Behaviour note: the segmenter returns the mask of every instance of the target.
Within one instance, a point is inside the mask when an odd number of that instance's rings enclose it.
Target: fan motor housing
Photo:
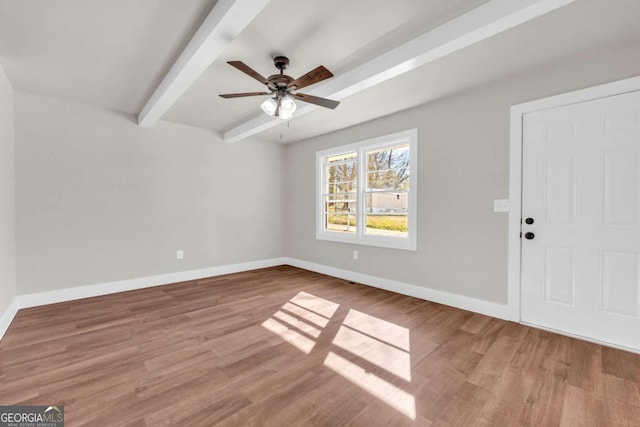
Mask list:
[[[290,82],[294,80],[293,78],[287,75],[281,74],[277,74],[269,76],[267,80],[278,87],[286,87]]]

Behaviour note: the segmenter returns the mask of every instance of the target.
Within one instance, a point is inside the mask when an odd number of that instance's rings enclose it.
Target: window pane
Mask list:
[[[368,214],[366,217],[366,226],[365,233],[368,235],[398,237],[408,237],[408,215],[388,215]]]
[[[327,192],[332,194],[337,193],[355,192],[357,187],[357,152],[351,152],[325,158],[326,170],[326,178]]]
[[[408,237],[408,193],[392,192],[370,192],[366,194],[366,227],[365,234],[370,235],[404,237]]]
[[[339,193],[354,193],[355,195],[357,184],[357,180],[351,181],[338,181],[328,182],[328,193],[334,194]]]
[[[366,195],[366,212],[369,214],[402,214],[406,215],[408,212],[408,193],[404,192],[368,192]]]
[[[325,158],[326,172],[326,181],[325,186],[327,193],[324,198],[324,230],[328,231],[355,234],[356,230],[356,202],[357,180],[357,152],[351,152]]]
[[[355,192],[357,187],[357,167],[355,162],[349,162],[338,165],[328,166],[326,175],[327,179],[328,193],[340,193]]]
[[[367,152],[367,190],[409,190],[409,146],[406,144],[400,146]]]
[[[339,213],[350,213],[355,214],[356,210],[356,201],[332,202],[327,201],[325,204],[325,212],[330,213],[334,212]]]
[[[355,234],[356,230],[356,219],[355,214],[346,214],[339,213],[335,214],[331,213],[327,213],[325,216],[325,230],[328,231],[341,232],[346,233]]]

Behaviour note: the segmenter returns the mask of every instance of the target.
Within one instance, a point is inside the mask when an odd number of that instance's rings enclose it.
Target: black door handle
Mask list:
[[[535,235],[535,234],[531,232],[526,232],[528,233],[525,233],[524,237],[529,240],[530,240],[534,239]]]
[[[525,221],[526,224],[530,225],[534,223],[534,219],[532,218],[526,218]]]

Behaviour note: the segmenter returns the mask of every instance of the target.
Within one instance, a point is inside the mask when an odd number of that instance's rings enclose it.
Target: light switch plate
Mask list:
[[[509,212],[509,199],[497,199],[495,200],[494,201],[494,212]]]

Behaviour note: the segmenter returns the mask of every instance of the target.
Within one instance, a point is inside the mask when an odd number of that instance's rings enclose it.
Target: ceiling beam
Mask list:
[[[162,116],[238,35],[264,8],[271,0],[218,0],[209,14],[138,115],[138,123],[142,126],[153,126]]]
[[[317,96],[340,100],[443,57],[573,2],[576,0],[492,0],[487,3],[462,15],[414,39],[376,57],[323,83],[316,85],[308,93]],[[279,119],[262,114],[224,132],[224,141],[235,142],[270,128],[280,123]],[[302,115],[314,110],[318,107],[301,102],[293,117]]]

